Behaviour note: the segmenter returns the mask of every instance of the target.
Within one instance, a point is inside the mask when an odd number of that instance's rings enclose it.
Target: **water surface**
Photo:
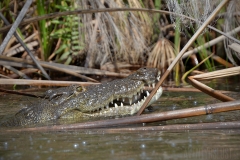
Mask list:
[[[88,129],[84,130],[49,132],[8,132],[4,129],[0,129],[0,160],[13,159],[74,159],[205,159],[239,159],[240,155],[240,129],[226,130],[204,130],[166,131],[142,131],[130,132],[108,133],[101,129],[95,130]],[[146,111],[145,114],[156,112],[175,110],[183,108],[195,107],[212,103],[220,102],[203,93],[183,92],[165,92],[158,102],[154,104],[151,111]],[[220,113],[212,115],[208,115],[152,123],[147,125],[160,125],[181,123],[219,122],[240,120],[240,111],[232,111],[230,112]],[[0,94],[1,101],[0,106],[0,118],[3,119],[16,112],[28,103],[33,103],[35,99],[18,95]],[[231,96],[239,97],[238,93]]]

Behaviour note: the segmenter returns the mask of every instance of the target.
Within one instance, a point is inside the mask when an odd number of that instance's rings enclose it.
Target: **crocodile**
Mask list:
[[[39,100],[35,103],[22,109],[19,111],[9,119],[1,123],[0,126],[22,126],[34,124],[43,123],[51,120],[62,119],[69,119],[80,118],[89,117],[87,118],[96,117],[104,117],[125,116],[132,115],[138,112],[142,105],[145,101],[147,97],[150,93],[144,90],[144,86],[148,86],[155,87],[155,83],[160,80],[160,71],[156,68],[149,68],[145,67],[139,69],[135,72],[131,74],[127,77],[122,79],[118,79],[108,82],[96,85],[87,86],[85,87],[77,85],[71,85],[67,87],[64,87],[53,90],[51,89],[45,92],[45,98]],[[153,96],[148,105],[150,105],[154,102],[161,96],[162,92],[162,87],[160,87],[155,95]]]

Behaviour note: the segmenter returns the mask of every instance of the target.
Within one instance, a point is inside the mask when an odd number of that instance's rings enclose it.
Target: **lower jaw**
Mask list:
[[[94,113],[83,113],[76,110],[76,111],[71,112],[66,115],[60,118],[73,118],[90,117],[114,117],[132,115],[138,112],[141,107],[146,100],[149,95],[148,93],[147,96],[140,100],[138,102],[131,105],[115,105],[115,107],[111,107],[107,110],[102,111]],[[162,87],[159,87],[159,88],[156,93],[152,98],[149,103],[148,106],[157,101],[160,97],[162,93]]]

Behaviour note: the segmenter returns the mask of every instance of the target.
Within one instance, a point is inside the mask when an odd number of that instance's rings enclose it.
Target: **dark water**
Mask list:
[[[240,129],[226,130],[197,130],[171,131],[145,131],[109,133],[104,130],[83,130],[52,132],[8,132],[4,129],[0,129],[0,160],[17,159],[93,159],[205,159],[240,159]],[[203,93],[183,92],[165,92],[158,102],[154,104],[152,109],[154,112],[175,110],[185,108],[194,107],[211,103],[220,102]],[[240,111],[228,112],[182,119],[171,120],[164,122],[157,122],[149,125],[184,123],[217,122],[240,120]],[[17,95],[0,95],[0,119],[16,112],[27,103],[34,102],[34,98],[29,98]],[[237,93],[230,96],[239,97]]]
[[[0,144],[0,159],[61,159],[69,158],[70,159],[217,159],[215,160],[224,159],[239,159],[240,155],[240,130],[228,130],[206,131],[194,131],[172,132],[162,132],[154,131],[150,132],[106,134],[106,133],[99,131],[90,131],[59,132],[39,133],[9,133],[7,134],[1,133]]]

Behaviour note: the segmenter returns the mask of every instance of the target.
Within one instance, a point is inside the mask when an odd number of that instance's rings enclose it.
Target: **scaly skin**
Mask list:
[[[45,122],[51,120],[62,118],[73,119],[71,118],[88,117],[94,117],[119,116],[132,115],[136,113],[140,108],[146,99],[149,93],[146,94],[144,98],[140,99],[140,94],[143,94],[144,85],[155,85],[155,81],[160,79],[160,73],[158,69],[154,68],[140,68],[139,70],[125,78],[116,80],[98,85],[94,85],[84,88],[80,86],[73,85],[68,87],[61,88],[54,90],[48,90],[46,93],[46,99],[40,100],[35,104],[31,106],[24,108],[17,113],[10,119],[2,123],[1,125],[8,126],[20,126],[32,124]],[[152,99],[150,103],[152,103],[160,97],[162,93],[162,89],[161,86],[157,93]],[[132,104],[135,100],[137,104]],[[112,103],[114,103],[112,108],[111,105]]]

